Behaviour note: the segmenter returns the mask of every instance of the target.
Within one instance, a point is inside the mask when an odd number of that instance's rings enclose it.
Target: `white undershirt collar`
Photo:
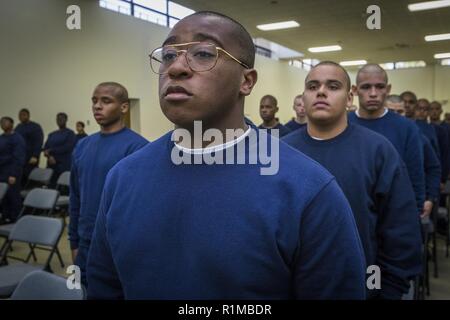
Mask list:
[[[384,107],[384,111],[382,115],[380,115],[377,119],[384,117],[388,112],[389,111],[388,108]],[[362,118],[359,113],[359,109],[355,111],[355,113],[358,118]]]

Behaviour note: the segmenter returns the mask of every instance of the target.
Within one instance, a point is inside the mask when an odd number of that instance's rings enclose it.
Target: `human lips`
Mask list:
[[[168,100],[178,101],[187,99],[193,95],[193,94],[183,87],[181,86],[168,86],[164,93],[164,97],[167,101]]]

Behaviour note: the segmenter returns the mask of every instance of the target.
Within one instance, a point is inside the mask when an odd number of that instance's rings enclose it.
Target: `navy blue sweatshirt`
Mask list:
[[[441,183],[445,183],[450,172],[450,165],[449,142],[450,144],[449,137],[449,133],[447,130],[447,128],[441,125],[431,124],[435,130],[438,142],[440,153],[440,158],[439,158],[441,166]]]
[[[426,193],[426,200],[436,201],[439,197],[440,193],[440,188],[441,170],[440,161],[431,145],[430,141],[428,139],[425,135],[422,135],[422,138],[424,150],[424,162]]]
[[[35,157],[39,159],[42,148],[44,137],[43,131],[40,125],[32,121],[25,123],[21,123],[16,126],[15,131],[21,135],[25,141],[26,145],[26,162],[28,162],[31,157]]]
[[[55,170],[56,179],[58,175],[65,171],[69,171],[71,167],[71,156],[73,149],[75,145],[75,134],[71,129],[65,128],[54,131],[49,134],[46,142],[43,149],[45,150],[49,150],[49,155],[55,157],[56,165],[49,165],[49,167]]]
[[[272,129],[278,129],[279,131],[279,138],[284,136],[290,133],[291,131],[286,127],[280,123],[278,123],[275,127],[271,128],[267,128],[262,125],[264,124],[262,124],[257,128],[268,130],[266,131],[270,134],[272,134]]]
[[[303,127],[306,126],[306,123],[301,124],[294,120],[294,119],[292,120],[291,120],[284,125],[287,128],[291,131],[294,131]]]
[[[124,128],[112,134],[103,134],[99,132],[89,136],[79,141],[73,153],[72,158],[71,178],[70,187],[70,213],[69,236],[71,249],[75,249],[79,247],[80,241],[85,248],[89,246],[97,215],[100,199],[107,173],[120,160],[146,145],[148,141],[128,128]],[[127,184],[132,183],[131,179]]]
[[[88,299],[275,299],[363,299],[365,295],[365,265],[363,252],[350,207],[334,178],[315,162],[283,143],[279,143],[279,171],[273,175],[261,175],[261,164],[175,164],[171,159],[171,152],[180,153],[171,141],[171,132],[118,163],[108,174],[94,233],[87,264]],[[236,152],[242,145],[246,159],[270,141],[278,143],[270,134],[258,144],[254,138],[259,130],[255,129],[236,145],[230,147]]]
[[[84,134],[76,134],[75,137],[75,146],[78,142],[78,141],[88,136],[86,133],[82,133]]]
[[[421,238],[419,221],[416,211],[415,196],[404,163],[391,143],[384,137],[366,128],[354,124],[350,124],[343,132],[334,138],[325,140],[315,140],[308,133],[306,127],[290,134],[283,138],[284,141],[317,161],[333,174],[350,203],[364,248],[367,265],[378,265],[381,270],[381,290],[370,291],[368,297],[380,297],[386,299],[398,299],[410,289],[408,280],[421,273]]]
[[[420,131],[414,123],[414,122],[393,112],[389,111],[383,117],[376,119],[364,119],[357,116],[355,112],[348,113],[348,117],[349,121],[366,127],[386,137],[394,146],[407,167],[409,177],[411,181],[415,194],[418,211],[420,215],[422,212],[423,204],[425,200],[425,187],[424,164],[423,146]]]
[[[439,159],[440,157],[440,152],[439,145],[435,129],[429,124],[425,121],[421,120],[415,120],[416,125],[418,126],[422,133],[422,134],[426,136],[430,142],[433,149],[438,157]]]
[[[8,177],[15,177],[16,179],[20,179],[22,173],[22,169],[26,159],[26,148],[25,141],[22,136],[15,132],[8,134],[4,134],[0,135],[0,182],[7,182]]]

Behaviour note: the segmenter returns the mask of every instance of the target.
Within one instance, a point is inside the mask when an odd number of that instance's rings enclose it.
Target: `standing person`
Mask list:
[[[2,117],[0,120],[1,127],[4,133],[0,137],[0,182],[4,182],[8,184],[9,188],[0,206],[1,207],[2,219],[1,223],[11,223],[15,222],[21,209],[20,182],[22,172],[26,157],[26,145],[24,140],[21,135],[13,131],[13,119],[9,117]]]
[[[285,124],[285,127],[292,131],[299,129],[305,126],[307,121],[306,116],[303,99],[302,98],[302,94],[298,94],[294,99],[293,106],[293,108],[296,114],[296,117],[292,120]]]
[[[69,237],[73,261],[80,267],[82,274],[82,282],[86,285],[86,262],[103,188],[107,173],[117,162],[144,146],[148,141],[124,125],[124,116],[129,109],[129,101],[127,89],[121,84],[114,82],[105,82],[99,84],[94,90],[92,97],[92,111],[95,119],[100,127],[100,131],[80,140],[73,153],[72,160],[70,191],[70,212]],[[128,184],[133,184],[132,177]]]
[[[24,108],[19,111],[19,116],[20,124],[16,125],[15,132],[21,135],[25,141],[26,145],[26,157],[23,169],[21,183],[23,187],[26,183],[29,175],[31,171],[39,165],[39,160],[44,138],[43,130],[39,124],[30,120],[30,114],[29,110]]]
[[[108,174],[98,215],[87,265],[88,298],[99,299],[360,299],[365,295],[365,274],[363,253],[351,209],[333,177],[315,162],[263,131],[244,122],[244,100],[251,92],[257,80],[257,73],[254,68],[255,50],[251,36],[238,22],[222,14],[211,12],[197,12],[177,22],[161,47],[154,50],[150,56],[153,70],[159,74],[159,93],[161,109],[166,117],[177,126],[176,130],[168,133],[117,164]],[[234,162],[235,158],[246,160],[256,155],[256,150],[270,146],[278,170],[264,172],[261,162]],[[208,162],[211,156],[225,153],[230,162]],[[209,143],[203,135],[212,132],[226,140]]]
[[[75,143],[75,136],[74,132],[66,127],[68,118],[66,113],[58,113],[56,119],[58,130],[54,131],[49,134],[46,142],[43,148],[44,155],[47,159],[47,166],[54,171],[50,185],[55,186],[57,180],[61,173],[66,171],[70,171],[71,163],[71,156]]]
[[[84,122],[80,121],[79,120],[76,124],[76,132],[77,132],[76,136],[76,140],[75,145],[79,142],[78,141],[88,136],[84,130],[85,126]]]
[[[366,128],[352,123],[348,124],[346,108],[352,105],[353,98],[348,74],[339,64],[329,61],[324,61],[313,67],[305,79],[305,90],[303,95],[308,121],[307,127],[296,131],[286,136],[283,140],[317,161],[333,174],[350,203],[364,248],[367,266],[376,265],[381,269],[381,289],[368,291],[368,298],[399,299],[409,290],[409,280],[421,273],[421,240],[419,220],[416,213],[415,196],[404,163],[391,143],[384,137]]]
[[[416,196],[416,200],[419,214],[423,214],[423,208],[425,200],[425,190],[424,161],[423,148],[420,131],[413,122],[393,112],[390,112],[385,106],[385,100],[390,91],[391,86],[388,82],[388,76],[384,69],[378,65],[374,64],[367,64],[358,70],[356,81],[356,85],[352,86],[353,93],[358,95],[359,99],[359,108],[357,111],[348,113],[349,121],[364,126],[381,134],[387,138],[394,146],[406,165],[411,182]]]
[[[260,116],[264,122],[258,127],[262,129],[267,129],[267,133],[273,134],[273,129],[276,129],[278,132],[278,137],[282,137],[290,132],[290,130],[280,123],[278,119],[275,116],[279,109],[277,105],[277,100],[274,96],[270,95],[266,95],[261,98],[260,103]]]

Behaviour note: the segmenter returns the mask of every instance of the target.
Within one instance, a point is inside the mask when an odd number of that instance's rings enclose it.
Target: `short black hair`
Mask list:
[[[275,106],[276,108],[277,104],[277,99],[272,95],[268,94],[268,95],[263,96],[260,101],[266,100],[267,99],[271,101]]]
[[[361,73],[369,72],[373,71],[377,72],[382,73],[385,79],[385,83],[388,84],[388,76],[386,71],[378,64],[371,63],[365,65],[358,70],[356,78],[356,83],[360,82],[358,80]]]
[[[338,68],[343,72],[345,76],[345,80],[348,91],[350,91],[351,87],[351,81],[347,71],[346,71],[344,67],[343,67],[339,64],[333,61],[324,60],[326,61],[322,61],[312,67],[311,70],[323,65],[330,65]],[[307,76],[305,79],[306,80]]]
[[[20,113],[24,112],[28,115],[30,115],[30,113],[28,109],[24,108],[23,108],[18,112]]]
[[[415,93],[411,91],[404,91],[404,92],[400,94],[400,96],[403,100],[405,95],[409,95],[413,97],[416,102],[417,102],[417,97]]]
[[[239,54],[237,58],[247,65],[249,68],[253,68],[255,63],[255,56],[256,50],[251,36],[242,24],[241,24],[232,18],[224,14],[212,11],[198,11],[185,18],[198,15],[203,16],[215,16],[226,20],[234,25],[235,39],[237,43],[242,50]]]
[[[85,126],[84,122],[81,121],[77,121],[76,124],[77,126],[78,124],[82,126],[82,128],[85,128]]]
[[[129,102],[129,98],[127,89],[121,84],[117,82],[109,81],[105,82],[103,82],[97,85],[96,88],[99,87],[113,87],[116,89],[115,92],[115,97],[117,97],[119,101],[119,102],[124,103]]]
[[[399,103],[403,102],[403,100],[399,95],[393,94],[388,96],[387,95],[386,101],[388,101],[392,103]]]
[[[5,116],[1,118],[0,121],[6,120],[8,121],[13,125],[14,125],[14,121],[11,117]]]
[[[68,117],[66,113],[62,112],[61,112],[57,114],[57,118],[59,116],[63,116],[65,119],[66,121],[68,118]]]

